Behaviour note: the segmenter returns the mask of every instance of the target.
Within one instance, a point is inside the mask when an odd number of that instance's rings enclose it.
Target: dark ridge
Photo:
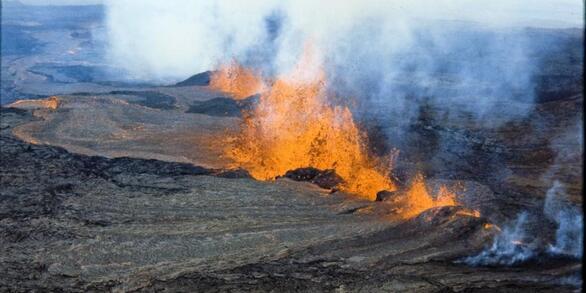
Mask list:
[[[258,95],[255,95],[242,100],[236,100],[229,98],[223,97],[219,97],[204,101],[195,101],[185,113],[191,113],[204,114],[212,116],[229,117],[240,117],[243,110],[248,110],[252,108],[258,99]]]
[[[368,207],[368,205],[364,205],[362,206],[361,206],[345,210],[342,211],[337,214],[339,215],[353,214],[360,210]]]
[[[100,92],[95,93],[91,92],[79,92],[64,94],[62,95],[73,96],[96,96],[119,95],[125,95],[136,96],[144,99],[145,100],[133,101],[127,101],[132,104],[136,104],[155,109],[166,110],[171,110],[176,109],[176,98],[172,96],[164,94],[154,91],[140,91],[118,90],[120,91]],[[48,95],[43,95],[21,94],[28,99],[44,99],[54,95],[46,96]],[[12,100],[7,101],[12,103]],[[61,96],[59,94],[55,96]],[[2,103],[6,103],[3,100]],[[14,99],[15,101],[19,99]]]
[[[287,171],[283,177],[291,179],[297,181],[304,181],[312,183],[322,188],[326,189],[330,189],[334,188],[339,184],[343,182],[343,180],[333,169],[321,170],[316,168],[310,167],[300,168],[293,170]]]
[[[176,98],[172,96],[153,91],[139,91],[119,90],[117,91],[113,91],[102,93],[80,92],[73,93],[67,95],[80,96],[94,96],[117,95],[129,95],[144,98],[144,100],[134,101],[127,101],[132,104],[136,104],[151,108],[163,110],[169,110],[176,109]]]
[[[171,188],[159,187],[124,181],[124,178],[145,176],[145,174],[172,178],[177,176],[190,175],[197,176],[201,175],[216,176],[226,178],[247,178],[247,172],[242,170],[222,170],[210,169],[186,163],[168,162],[151,159],[144,159],[124,157],[111,159],[98,156],[89,156],[71,153],[60,147],[45,145],[33,145],[7,135],[0,135],[0,174],[20,174],[26,177],[27,185],[7,175],[6,180],[2,180],[0,188],[0,219],[8,218],[15,219],[54,215],[63,212],[62,204],[67,198],[79,196],[74,187],[89,180],[104,180],[125,189],[155,196],[177,193],[183,191]],[[33,182],[45,182],[45,184],[33,184]],[[12,110],[1,108],[3,112]]]
[[[132,95],[144,98],[144,100],[136,101],[129,101],[129,103],[136,104],[151,108],[165,110],[169,110],[176,109],[176,98],[172,96],[163,94],[158,92],[150,91],[113,91],[109,93],[114,95],[118,94],[123,95]]]
[[[415,282],[429,285],[428,289],[434,288],[428,292],[454,292],[453,288],[435,280],[414,274],[394,273],[390,270],[386,271],[371,269],[362,271],[344,266],[339,260],[324,259],[308,262],[300,262],[284,258],[274,261],[251,264],[212,273],[205,273],[197,272],[184,274],[173,279],[155,280],[144,287],[136,290],[139,292],[178,291],[191,291],[196,287],[198,291],[207,292],[257,291],[263,292],[339,292],[341,287],[348,292],[358,292],[382,280],[400,283],[408,283]],[[515,283],[508,281],[502,281],[496,286],[479,283],[475,287],[463,289],[462,292],[536,292],[540,291],[549,292],[571,292],[575,289],[567,285],[546,285],[528,281]],[[394,292],[393,288],[378,288],[373,285],[374,291],[382,291]],[[111,287],[97,287],[96,290],[109,290],[116,285],[111,283]],[[97,285],[92,284],[91,290]],[[422,292],[427,290],[418,290]]]
[[[191,113],[204,114],[212,116],[231,117],[238,117],[241,113],[241,109],[238,103],[234,100],[229,98],[222,97],[219,97],[204,101],[197,101],[193,103],[185,113]]]
[[[11,113],[21,115],[25,115],[29,112],[27,110],[23,109],[8,107],[4,107],[0,106],[0,114],[9,113]]]
[[[92,83],[100,85],[118,87],[145,87],[158,86],[158,84],[139,81],[127,80],[111,80],[117,76],[126,76],[126,72],[119,68],[102,65],[58,65],[50,62],[48,63],[39,63],[27,69],[28,72],[43,76],[50,82],[60,84],[87,83]],[[91,46],[91,43],[84,42],[86,46]],[[80,33],[82,37],[83,37],[83,33]]]
[[[535,103],[540,103],[571,99],[583,92],[583,76],[582,74],[574,76],[556,76],[550,75],[536,76],[535,99]]]
[[[150,174],[162,176],[200,175],[211,175],[213,170],[187,163],[166,162],[153,159],[144,159],[124,157],[110,159],[94,156],[86,160],[86,168],[97,170],[103,174],[108,176],[120,174]]]
[[[190,86],[205,86],[209,85],[212,71],[204,71],[206,72],[199,73],[194,75],[183,81],[177,83],[173,86],[179,87]]]
[[[240,179],[243,178],[253,179],[253,178],[247,170],[240,168],[235,169],[223,170],[222,170],[218,172],[214,173],[214,176],[222,178]]]

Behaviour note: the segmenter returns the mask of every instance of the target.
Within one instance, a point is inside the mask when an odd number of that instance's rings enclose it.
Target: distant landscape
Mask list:
[[[244,292],[579,292],[582,288],[583,212],[583,171],[584,27],[537,26],[540,14],[525,7],[523,16],[535,14],[530,25],[521,26],[493,10],[466,10],[457,3],[445,9],[430,2],[423,8],[411,3],[340,2],[324,8],[325,3],[254,1],[244,5],[233,2],[145,1],[140,3],[111,1],[100,5],[26,5],[16,1],[2,1],[0,115],[0,292],[136,292]],[[472,18],[486,15],[500,26],[488,25]],[[420,18],[430,11],[438,11],[431,20]],[[470,18],[443,17],[446,11]],[[509,6],[506,0],[487,4]],[[565,14],[561,8],[551,15]]]

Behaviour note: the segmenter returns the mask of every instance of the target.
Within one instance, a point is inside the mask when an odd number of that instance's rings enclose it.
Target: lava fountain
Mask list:
[[[342,190],[373,201],[380,190],[396,191],[397,187],[391,179],[390,174],[397,151],[386,157],[375,157],[368,152],[365,134],[357,126],[348,107],[335,105],[326,90],[326,82],[325,73],[314,51],[307,48],[291,73],[276,77],[260,94],[258,102],[254,108],[243,112],[243,119],[239,134],[233,138],[226,150],[226,155],[234,161],[236,166],[244,168],[249,171],[254,178],[260,180],[272,180],[290,170],[307,167],[322,169],[332,169],[345,181],[338,187]],[[435,198],[426,191],[423,177],[415,179],[410,189],[404,196],[408,203],[404,205],[405,215],[413,215],[431,207],[447,205],[457,205],[454,195],[443,188],[441,193]],[[261,78],[249,76],[251,72],[232,62],[228,67],[223,67],[211,77],[213,88],[228,92],[234,92],[232,85],[243,84],[237,88],[264,88],[256,83]],[[252,92],[247,93],[241,96],[250,96]],[[252,82],[252,86],[247,86],[246,82]],[[234,74],[234,72],[246,72],[243,74]]]
[[[411,185],[403,197],[403,202],[401,205],[401,213],[403,217],[409,218],[415,216],[432,207],[445,206],[453,206],[460,205],[456,199],[456,194],[443,185],[439,187],[437,194],[433,195],[429,193],[423,176],[418,173],[412,181]],[[472,216],[478,217],[480,215],[475,213],[470,215]]]
[[[236,99],[240,100],[251,96],[261,91],[263,83],[261,78],[252,70],[244,67],[233,60],[230,64],[221,66],[218,70],[212,73],[210,81],[210,88],[216,90],[225,92],[231,94]]]

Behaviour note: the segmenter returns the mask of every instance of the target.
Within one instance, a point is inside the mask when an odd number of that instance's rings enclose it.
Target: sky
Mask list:
[[[530,23],[547,23],[553,27],[562,27],[583,26],[584,11],[583,8],[584,2],[580,0],[535,0],[531,1],[519,0],[492,0],[484,3],[494,4],[495,7],[501,6],[499,2],[507,2],[509,7],[511,3],[518,3],[517,8],[513,11],[502,11],[503,15],[510,15],[524,18],[519,22]],[[104,4],[108,1],[102,0],[20,0],[20,2],[29,5],[89,5]],[[458,7],[462,6],[475,7],[467,4],[475,2],[474,0],[439,0],[436,2],[442,2],[448,7]],[[236,6],[241,5],[247,1],[233,1]],[[140,3],[140,0],[117,0],[123,1]],[[175,2],[177,0],[160,0],[169,3]],[[457,12],[459,15],[462,11]],[[1,0],[3,2],[8,0]]]
[[[91,5],[102,4],[105,2],[101,0],[19,0],[19,2],[20,2],[27,5]],[[5,3],[5,0],[1,1]]]

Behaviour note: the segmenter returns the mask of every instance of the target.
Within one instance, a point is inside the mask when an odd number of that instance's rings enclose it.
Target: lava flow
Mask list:
[[[440,186],[438,193],[434,196],[430,195],[427,189],[423,176],[419,174],[415,176],[415,177],[410,187],[404,196],[401,214],[407,218],[415,216],[432,207],[447,206],[454,206],[459,205],[456,199],[456,194],[451,191],[445,186]],[[470,216],[480,216],[475,213],[474,214],[470,214]]]
[[[382,158],[371,156],[367,150],[365,135],[357,126],[350,110],[346,107],[333,105],[326,91],[326,82],[324,70],[318,66],[312,51],[307,49],[292,73],[277,78],[261,94],[257,105],[252,109],[243,113],[243,120],[239,134],[227,149],[226,154],[240,167],[247,169],[255,179],[270,180],[291,170],[306,167],[312,167],[320,169],[333,169],[344,180],[339,189],[373,201],[378,191],[384,190],[393,191],[397,189],[390,176],[394,155]],[[455,195],[442,188],[442,192],[435,198],[427,192],[423,177],[415,179],[411,187],[404,195],[407,203],[403,205],[404,217],[415,215],[428,208],[446,205],[457,205]],[[230,66],[221,68],[218,74],[212,75],[212,83],[216,88],[226,92],[233,92],[232,85],[236,84],[243,85],[252,80],[254,88],[262,88],[256,84],[260,78],[251,78],[245,69],[232,62]],[[229,72],[246,72],[246,74],[233,74]],[[228,81],[227,78],[243,79]],[[246,85],[239,88],[251,88]],[[214,82],[214,78],[221,79]]]
[[[321,169],[334,169],[344,180],[341,189],[373,200],[379,190],[395,190],[394,186],[388,175],[390,164],[385,166],[367,154],[363,136],[354,122],[351,113],[348,108],[330,105],[325,91],[325,80],[323,71],[319,67],[312,74],[307,71],[315,61],[311,52],[307,51],[291,74],[276,79],[268,90],[261,95],[257,106],[245,115],[240,134],[236,139],[234,146],[228,150],[228,155],[239,165],[245,168],[257,179],[270,180],[290,170],[309,166]],[[308,74],[316,77],[308,79]]]

